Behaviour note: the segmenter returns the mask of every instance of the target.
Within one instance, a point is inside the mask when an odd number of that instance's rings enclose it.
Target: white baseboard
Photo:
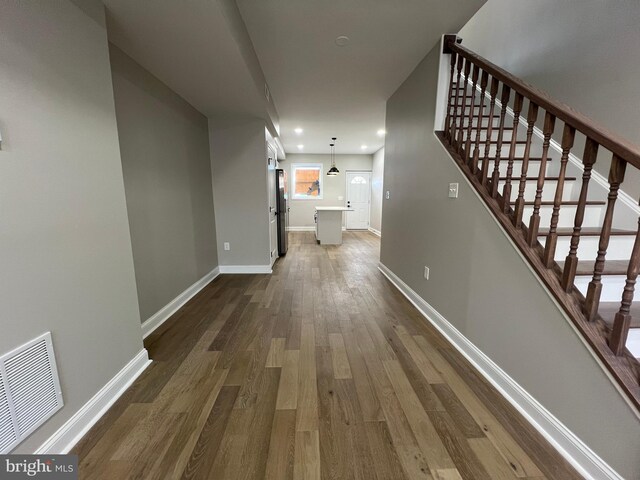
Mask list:
[[[380,262],[379,269],[437,330],[445,336],[448,340],[528,421],[580,474],[591,480],[623,480],[623,478],[523,388],[461,333],[438,312],[387,267]]]
[[[144,348],[84,405],[47,440],[33,453],[38,454],[67,454],[73,447],[106,412],[115,402],[151,363],[146,349]]]
[[[288,231],[295,232],[305,232],[309,231],[310,232],[315,231],[315,226],[289,226],[285,229]]]
[[[221,274],[272,274],[272,267],[269,265],[221,265],[219,268]]]
[[[376,235],[376,236],[381,237],[381,232],[378,230],[371,227],[369,227],[368,230],[370,232]]]
[[[141,327],[142,329],[144,339],[159,327],[203,288],[221,273],[220,268],[216,267],[211,271],[184,291],[151,317],[144,322]]]

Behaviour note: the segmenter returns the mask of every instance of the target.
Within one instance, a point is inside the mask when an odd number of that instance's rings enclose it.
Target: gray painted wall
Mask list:
[[[371,209],[371,214],[370,227],[381,232],[383,193],[384,187],[383,183],[384,167],[384,154],[385,150],[384,146],[373,155],[372,180]]]
[[[145,321],[190,286],[218,266],[209,147],[208,120],[204,116],[114,45],[110,45],[110,53],[118,128],[141,319]]]
[[[433,127],[439,55],[439,44],[427,56],[387,103],[385,190],[390,190],[391,197],[383,203],[384,231],[381,248],[381,261],[437,310],[461,332],[585,442],[625,478],[640,478],[640,421],[566,319],[466,182],[462,174],[433,134]],[[447,195],[449,182],[460,182],[460,197],[451,200]],[[431,279],[427,282],[422,275],[425,264],[431,268]]]
[[[270,265],[270,251],[267,186],[266,136],[264,121],[256,119],[240,126],[216,131],[210,126],[211,157],[219,265]],[[224,242],[230,242],[231,251],[224,251],[223,246]]]
[[[32,452],[77,411],[142,349],[138,306],[115,114],[104,14],[98,1],[90,10],[103,15],[91,18],[69,1],[59,0],[54,2],[1,2],[0,7],[0,129],[3,139],[0,162],[0,302],[2,309],[0,353],[4,353],[47,331],[52,333],[65,404],[64,408],[17,448],[16,452]]]
[[[325,174],[331,166],[330,155],[318,154],[288,154],[285,161],[281,161],[280,167],[287,170],[288,179],[290,183],[288,191],[292,192],[292,184],[291,165],[297,163],[314,163],[323,165],[323,200],[299,200],[293,199],[289,201],[290,208],[289,225],[293,227],[315,227],[314,214],[316,206],[346,206],[346,185],[345,174],[347,170],[358,171],[372,171],[372,155],[336,155],[336,165],[341,174],[332,177]]]
[[[489,0],[460,31],[464,45],[575,109],[589,116],[608,129],[640,146],[640,83],[637,78],[640,61],[640,3],[636,0]],[[628,169],[623,189],[637,199],[640,194],[640,174],[634,169]],[[594,168],[607,176],[611,155],[601,155]],[[581,142],[577,142],[573,152],[582,157]],[[560,137],[562,125],[556,124],[556,136]]]

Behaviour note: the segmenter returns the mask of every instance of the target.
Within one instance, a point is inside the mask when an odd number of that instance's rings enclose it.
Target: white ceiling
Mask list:
[[[297,144],[304,144],[304,153],[328,153],[331,136],[338,137],[336,153],[372,153],[384,145],[384,139],[375,133],[385,125],[385,102],[438,40],[442,33],[458,31],[486,0],[475,0],[206,0],[177,1],[173,0],[103,0],[106,7],[110,40],[221,127],[241,122],[250,117],[263,117],[271,129],[277,128],[279,113],[280,137],[288,153],[299,153]],[[338,47],[334,40],[340,35],[348,35],[352,41],[345,47]],[[270,88],[271,101],[265,100],[264,77]],[[296,126],[304,129],[302,136],[294,133]]]
[[[444,33],[457,32],[486,0],[404,0],[400,1],[378,0],[237,0],[279,113],[281,138],[287,153],[298,153],[297,144],[304,144],[304,153],[328,153],[331,136],[338,137],[336,153],[373,153],[385,143],[375,132],[385,127],[385,102]],[[334,40],[341,35],[347,35],[351,41],[347,47],[338,47]],[[301,136],[294,133],[296,126],[305,130]],[[368,145],[363,151],[361,145]]]
[[[223,126],[239,122],[249,117],[265,117],[265,99],[262,90],[257,87],[237,41],[238,37],[226,15],[225,2],[216,0],[183,2],[172,0],[156,0],[149,2],[138,0],[103,0],[106,10],[110,40],[209,118],[216,124]]]

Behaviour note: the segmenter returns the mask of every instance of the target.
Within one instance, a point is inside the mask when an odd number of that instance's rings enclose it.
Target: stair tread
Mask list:
[[[545,181],[549,180],[550,181],[556,181],[560,178],[556,176],[550,176],[544,178]],[[526,181],[535,181],[539,180],[537,176],[533,177],[526,177]],[[565,177],[565,181],[573,181],[577,180],[577,177]],[[517,175],[519,176],[512,176],[512,180],[519,181],[521,176]],[[505,177],[499,177],[499,180],[505,180],[507,179],[506,175]]]
[[[601,302],[599,306],[599,314],[608,325],[612,325],[616,314],[620,308],[620,302]],[[640,328],[640,303],[636,302],[631,305],[630,313],[632,317],[631,322],[631,328]]]
[[[530,157],[529,160],[531,162],[539,162],[543,159],[540,157]],[[513,161],[523,161],[525,157],[515,157],[514,156]],[[505,157],[501,157],[500,160],[505,162],[509,162],[509,158]],[[496,157],[489,157],[489,161],[494,161]],[[552,158],[548,158],[547,161],[549,162],[553,160]],[[481,158],[479,160],[480,162],[484,160],[485,159]]]
[[[603,275],[626,275],[629,262],[628,260],[606,260],[604,268]],[[593,273],[595,260],[583,260],[578,262],[576,273],[577,276],[591,276]],[[563,261],[557,261],[558,264],[563,270],[565,262]]]
[[[600,236],[601,232],[601,228],[597,227],[585,227],[581,229],[581,236]],[[614,228],[610,231],[612,236],[636,236],[636,231],[632,230],[628,230],[622,229]],[[573,233],[573,227],[563,227],[557,229],[558,236],[571,236]],[[549,229],[539,229],[539,235],[542,236],[547,235]]]
[[[473,106],[474,108],[478,108],[482,105],[479,103],[473,102],[473,104],[470,102],[464,103],[464,104],[459,102],[456,106],[455,102],[451,105],[454,107],[458,108],[465,107],[469,107]],[[486,109],[490,108],[490,105],[483,105]]]
[[[588,205],[606,205],[606,201],[586,201],[585,204]],[[577,201],[572,201],[574,200],[570,201],[563,201],[562,200],[561,205],[566,205],[570,206],[573,205],[577,205],[580,203]],[[542,201],[541,204],[543,206],[552,206],[554,205],[554,201]],[[534,205],[534,201],[527,201],[523,204],[528,205]]]
[[[488,129],[488,125],[484,126],[480,126],[474,125],[476,126],[472,126],[472,130],[484,130]],[[506,126],[502,129],[505,131],[512,131],[513,129],[513,127],[506,127]]]

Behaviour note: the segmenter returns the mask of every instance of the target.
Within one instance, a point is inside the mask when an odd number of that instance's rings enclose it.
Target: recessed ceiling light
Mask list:
[[[387,134],[386,130],[382,129],[381,129],[377,131],[378,136],[383,136]]]
[[[295,133],[299,135],[303,133],[303,129],[300,127],[296,127],[294,130]]]
[[[298,146],[297,144],[297,147],[299,150],[303,150],[304,149],[304,145],[303,144],[299,144]]]
[[[346,36],[342,35],[340,36],[338,36],[335,40],[336,45],[340,46],[341,47],[347,46],[350,42],[350,38]]]
[[[361,145],[361,149],[364,150],[366,150],[368,148],[367,145]]]

